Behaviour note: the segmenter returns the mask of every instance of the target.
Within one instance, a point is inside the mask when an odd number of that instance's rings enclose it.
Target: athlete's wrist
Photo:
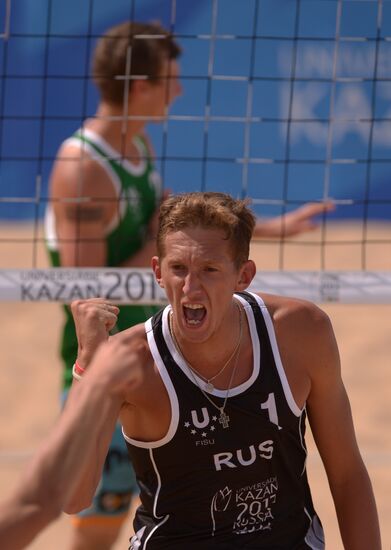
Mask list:
[[[80,381],[86,371],[86,369],[84,368],[79,364],[77,358],[72,369],[72,374],[73,378]]]

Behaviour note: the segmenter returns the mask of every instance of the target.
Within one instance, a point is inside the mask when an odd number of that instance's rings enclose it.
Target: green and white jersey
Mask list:
[[[109,176],[118,199],[118,208],[116,213],[106,229],[107,251],[107,266],[117,266],[125,261],[142,247],[149,223],[161,196],[161,177],[155,169],[144,140],[140,137],[134,138],[134,143],[139,152],[140,160],[137,166],[124,158],[101,137],[90,129],[83,129],[78,131],[62,144],[78,147],[102,166]],[[53,266],[60,266],[59,249],[55,226],[55,221],[53,211],[50,204],[46,212],[45,225],[47,244]]]
[[[138,149],[140,161],[136,165],[126,159],[100,136],[91,130],[83,127],[62,144],[76,147],[99,163],[109,176],[118,200],[118,209],[106,229],[107,257],[107,266],[118,266],[142,248],[147,234],[149,223],[161,198],[162,189],[160,176],[156,170],[144,139],[140,136],[134,137],[134,144]],[[66,318],[61,345],[61,354],[66,367],[64,382],[67,387],[72,381],[71,369],[77,355],[77,341],[72,317],[69,308],[65,307]],[[61,264],[54,212],[49,202],[45,217],[45,231],[46,243],[52,265],[58,268]],[[156,312],[158,308],[142,306],[121,306],[117,329],[122,330],[144,321]]]

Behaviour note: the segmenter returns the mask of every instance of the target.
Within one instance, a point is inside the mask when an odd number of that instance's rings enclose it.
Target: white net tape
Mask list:
[[[165,292],[157,285],[151,269],[102,268],[76,269],[57,268],[44,270],[0,270],[0,301],[43,302],[51,301],[69,304],[72,300],[101,297],[116,303],[145,304],[166,304]],[[309,271],[267,271],[257,273],[249,289],[256,292],[263,292],[299,298],[317,302],[362,303],[391,303],[391,272]]]

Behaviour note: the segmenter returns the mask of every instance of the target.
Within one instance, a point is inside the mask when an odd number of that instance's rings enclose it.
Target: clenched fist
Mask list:
[[[140,380],[142,370],[153,363],[152,357],[145,336],[141,337],[128,331],[123,332],[123,333],[116,335],[108,341],[101,344],[93,359],[83,380],[83,384],[88,383],[94,384],[97,381],[107,389],[107,393],[115,397],[120,397],[123,402],[130,391],[134,391]]]
[[[110,330],[112,330],[116,323],[119,311],[118,307],[101,298],[93,298],[85,300],[77,300],[71,303],[71,309],[74,320],[76,332],[78,340],[78,363],[82,368],[86,368],[90,362],[96,350],[100,344],[108,339]]]

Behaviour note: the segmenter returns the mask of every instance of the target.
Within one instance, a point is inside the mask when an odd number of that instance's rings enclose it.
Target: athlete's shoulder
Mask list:
[[[304,397],[299,390],[296,402],[304,403],[307,398],[311,380],[319,376],[323,376],[323,366],[326,362],[328,366],[338,365],[338,349],[332,325],[330,319],[326,313],[314,303],[305,300],[263,294],[262,297],[271,316],[282,361],[290,383],[301,389],[307,385]]]
[[[306,331],[313,330],[322,326],[328,326],[330,322],[328,315],[322,309],[312,302],[305,300],[296,298],[263,293],[259,293],[266,306],[274,324],[289,328],[295,327],[295,331],[301,328]]]
[[[79,147],[72,141],[66,142],[61,145],[56,158],[50,178],[52,194],[61,196],[65,195],[75,197],[85,196],[110,198],[110,192],[112,189],[112,184],[105,168],[83,149]]]

